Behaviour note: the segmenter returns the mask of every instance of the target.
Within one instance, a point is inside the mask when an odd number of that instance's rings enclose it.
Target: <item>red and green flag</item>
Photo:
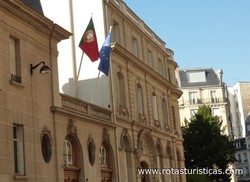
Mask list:
[[[93,62],[97,60],[98,60],[99,56],[98,45],[95,30],[92,18],[92,16],[87,27],[83,35],[79,44],[79,46],[82,50],[90,59]]]

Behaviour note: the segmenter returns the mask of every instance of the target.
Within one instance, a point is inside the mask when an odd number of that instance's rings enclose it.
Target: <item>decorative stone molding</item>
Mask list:
[[[126,118],[129,118],[129,114],[128,109],[120,105],[119,106],[119,116]]]
[[[93,135],[89,135],[87,143],[88,155],[89,161],[92,166],[94,166],[95,162],[95,154],[96,148],[94,140],[92,136]]]
[[[52,138],[51,133],[47,126],[44,126],[41,133],[40,137],[40,141],[42,144],[43,137],[46,133],[48,135],[51,142],[52,142]]]
[[[69,119],[68,125],[67,128],[67,134],[72,134],[77,136],[77,126],[75,125],[75,121],[73,119]]]
[[[138,119],[140,123],[146,124],[147,122],[145,115],[144,115],[140,113],[138,113]]]
[[[110,139],[110,133],[109,129],[105,128],[103,128],[103,133],[102,137],[103,141],[108,141],[109,143]]]
[[[160,121],[156,120],[154,120],[154,127],[158,128],[156,129],[161,129],[161,125]]]

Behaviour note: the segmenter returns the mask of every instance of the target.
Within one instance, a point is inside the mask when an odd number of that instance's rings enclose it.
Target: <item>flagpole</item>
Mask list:
[[[76,59],[75,42],[75,35],[74,26],[74,22],[73,7],[72,0],[69,0],[69,5],[70,21],[70,27],[72,35],[71,37],[71,41],[72,57],[72,61],[73,73],[73,77],[74,89],[76,89],[76,85],[77,83],[76,79],[77,75],[76,68]],[[76,93],[76,90],[73,90],[73,93]]]
[[[99,80],[100,76],[100,72],[99,70],[97,79],[94,90],[92,94],[91,101],[92,104],[94,101],[95,94]]]
[[[79,77],[82,64],[84,53],[83,51],[82,54],[79,67],[78,70],[75,84],[74,91],[74,96],[76,97],[78,85],[78,81]]]

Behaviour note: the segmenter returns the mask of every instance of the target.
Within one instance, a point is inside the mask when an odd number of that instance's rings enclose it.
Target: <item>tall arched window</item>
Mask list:
[[[117,42],[120,43],[120,36],[119,25],[115,20],[113,23],[113,27],[112,30],[113,28],[112,33],[112,40],[113,42]]]
[[[133,177],[132,172],[133,174],[132,163],[131,158],[130,145],[129,140],[127,136],[123,136],[124,151],[123,156],[124,154],[124,161],[123,161],[125,165],[124,164],[125,176],[125,181],[129,182],[132,181],[133,181]]]
[[[132,39],[132,51],[133,55],[136,55],[134,56],[139,57],[138,46],[138,41],[134,36]]]
[[[137,86],[136,98],[137,100],[137,112],[141,114],[144,114],[143,101],[143,94],[141,85],[138,83]]]
[[[175,131],[177,129],[176,126],[176,120],[175,111],[175,107],[173,105],[171,108],[172,110],[172,114],[173,124]]]
[[[163,120],[163,127],[167,128],[168,127],[169,127],[167,122],[168,120],[168,116],[167,103],[165,99],[163,97],[162,102],[162,114],[163,118],[162,116]]]
[[[119,104],[124,107],[126,107],[126,98],[125,89],[125,85],[124,76],[119,72],[117,73],[118,83],[118,92]]]
[[[153,116],[154,120],[158,120],[158,110],[157,101],[157,97],[155,93],[153,91],[152,96],[152,102],[153,112]]]

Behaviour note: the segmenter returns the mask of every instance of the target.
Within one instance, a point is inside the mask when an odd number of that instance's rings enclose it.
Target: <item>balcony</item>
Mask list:
[[[207,105],[212,105],[225,104],[226,102],[226,100],[222,97],[218,97],[216,98],[203,98],[189,99],[179,100],[179,106],[183,106],[181,107],[188,106],[192,106]]]
[[[101,107],[87,102],[70,96],[63,94],[61,94],[62,103],[62,107],[60,108],[52,108],[52,111],[61,110],[68,113],[76,115],[82,117],[84,117],[88,116],[88,118],[93,119],[99,121],[103,121],[111,123],[111,115],[112,111],[108,109],[104,108]]]

